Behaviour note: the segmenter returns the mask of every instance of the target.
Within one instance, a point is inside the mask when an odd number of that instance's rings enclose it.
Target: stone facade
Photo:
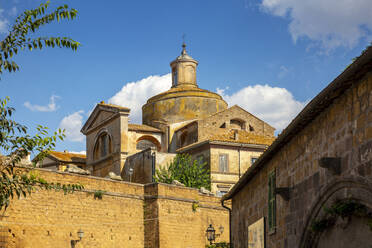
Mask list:
[[[208,242],[204,233],[210,223],[217,229],[221,227],[225,230],[216,241],[227,241],[229,236],[228,219],[228,211],[220,206],[219,198],[200,194],[197,189],[160,184],[138,184],[88,176],[75,175],[67,173],[37,169],[32,172],[49,181],[65,184],[72,183],[80,183],[84,185],[84,191],[67,194],[60,192],[37,190],[25,198],[12,199],[9,208],[2,212],[0,219],[0,247],[38,247],[42,248],[53,247],[59,248],[71,247],[71,240],[78,240],[77,232],[81,229],[84,233],[82,240],[77,243],[75,247],[104,248],[124,247],[145,248],[204,247]],[[102,200],[94,196],[98,189],[101,193]]]
[[[339,247],[369,247],[372,243],[372,233],[366,224],[367,220],[356,216],[349,217],[345,219],[338,217],[335,224],[330,226],[324,231],[320,232],[312,231],[312,225],[328,216],[325,209],[334,206],[337,202],[351,200],[363,205],[371,212],[372,206],[372,49],[370,48],[351,65],[309,104],[282,133],[273,144],[244,175],[228,194],[223,197],[223,201],[232,199],[232,242],[235,248],[248,247],[248,227],[264,216],[266,224],[265,234],[266,247]],[[273,208],[269,207],[269,180],[274,174],[274,188],[270,189],[274,195],[275,203]],[[270,228],[269,211],[273,214],[274,218]]]
[[[251,165],[252,158],[257,158],[274,140],[274,128],[243,109],[236,105],[229,108],[221,96],[217,94],[198,87],[196,73],[198,62],[189,56],[184,45],[181,55],[171,62],[172,74],[172,87],[168,90],[150,98],[142,108],[143,124],[133,124],[128,122],[129,109],[122,106],[118,106],[102,102],[98,104],[81,130],[86,137],[87,157],[87,169],[95,176],[106,177],[111,171],[120,176],[125,180],[134,180],[134,182],[149,183],[153,181],[152,175],[159,166],[166,166],[176,153],[188,152],[199,158],[204,157],[211,172],[211,178],[213,182],[212,191],[219,194],[225,193],[239,178],[242,173]],[[199,149],[201,143],[206,141],[211,142],[225,142],[213,151],[211,146],[204,146],[206,151]],[[219,172],[219,154],[232,154],[224,160],[226,170]],[[152,149],[156,151],[151,160],[145,149]],[[133,177],[127,174],[130,170],[134,170]],[[222,190],[218,190],[217,183],[221,184]]]

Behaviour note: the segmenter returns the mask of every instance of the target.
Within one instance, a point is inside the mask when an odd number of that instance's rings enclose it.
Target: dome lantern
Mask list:
[[[177,87],[198,87],[196,81],[196,68],[198,64],[198,62],[188,55],[186,49],[186,45],[184,42],[182,45],[182,50],[181,55],[176,58],[175,60],[170,63],[171,69],[172,67],[172,88]]]

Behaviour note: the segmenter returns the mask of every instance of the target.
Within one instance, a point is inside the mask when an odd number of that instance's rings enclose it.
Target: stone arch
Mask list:
[[[105,127],[96,134],[94,141],[93,155],[93,159],[95,160],[103,158],[107,156],[113,152],[112,143],[112,136]]]
[[[155,147],[157,151],[160,151],[161,149],[161,145],[158,140],[154,137],[150,135],[144,135],[137,139],[136,144],[136,149],[139,150],[144,150],[150,147]]]
[[[365,206],[370,210],[372,209],[372,182],[371,182],[365,178],[357,176],[350,176],[332,180],[324,187],[320,191],[318,196],[315,200],[311,206],[306,218],[304,228],[301,236],[300,243],[299,247],[304,248],[310,248],[317,247],[322,233],[314,234],[311,230],[311,225],[314,220],[318,220],[326,215],[324,208],[330,206],[340,200],[352,199]]]

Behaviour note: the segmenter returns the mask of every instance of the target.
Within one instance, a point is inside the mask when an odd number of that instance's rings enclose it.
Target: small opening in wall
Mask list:
[[[219,127],[222,128],[226,128],[226,123],[224,123]]]
[[[254,131],[254,130],[253,126],[249,125],[249,131],[252,131],[250,132]]]

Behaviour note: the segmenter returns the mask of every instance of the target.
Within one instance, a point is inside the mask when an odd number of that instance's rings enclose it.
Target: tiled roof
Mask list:
[[[67,152],[63,152],[51,151],[48,155],[60,161],[67,162],[72,162],[85,163],[86,161],[86,156],[85,154],[73,153]]]
[[[159,132],[157,133],[161,132],[162,134],[163,130],[162,132],[161,130],[154,127],[148,126],[149,125],[137,124],[128,124],[128,130],[134,131],[138,131],[155,132]]]

